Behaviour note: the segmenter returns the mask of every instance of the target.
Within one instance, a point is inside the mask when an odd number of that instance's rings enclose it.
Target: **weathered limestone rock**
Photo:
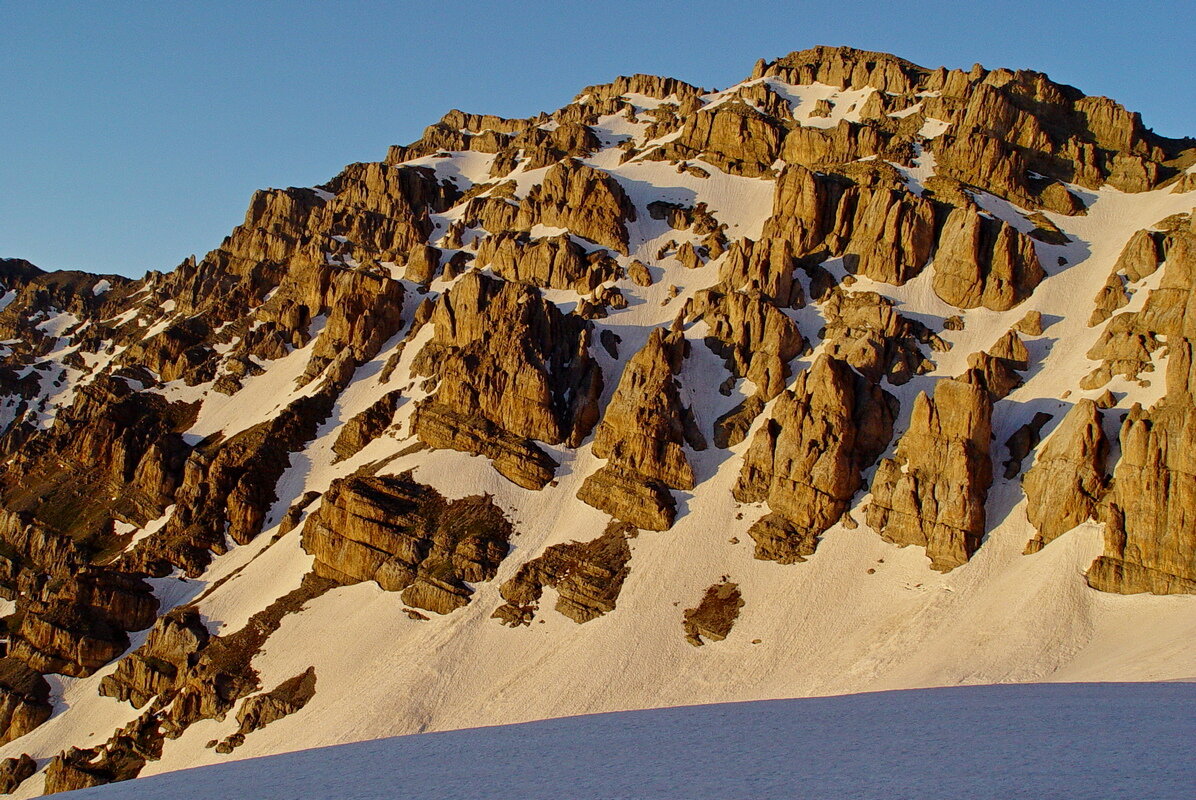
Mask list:
[[[1091,587],[1125,594],[1148,592],[1159,594],[1196,593],[1196,453],[1196,345],[1191,338],[1177,336],[1169,342],[1166,396],[1147,413],[1136,403],[1123,423],[1120,435],[1121,457],[1113,473],[1113,487],[1101,512],[1106,524],[1105,553],[1093,563],[1086,576]],[[1175,263],[1190,271],[1196,270],[1196,260],[1186,255],[1176,260],[1174,248],[1169,258],[1165,285]],[[1190,332],[1190,323],[1184,321],[1185,333]]]
[[[121,558],[129,568],[163,578],[176,568],[197,577],[209,564],[214,553],[225,553],[228,540],[245,545],[260,533],[276,496],[275,484],[290,464],[290,455],[313,437],[332,410],[340,385],[326,382],[315,394],[297,399],[272,418],[226,439],[213,438],[197,446],[186,462],[182,484],[175,496],[176,511],[157,535],[140,541]]]
[[[295,529],[304,517],[304,513],[315,500],[323,495],[320,491],[308,490],[287,509],[279,523],[278,536],[283,536]]]
[[[1111,277],[1120,282],[1119,270],[1124,269],[1127,274],[1150,274],[1152,261],[1166,255],[1166,267],[1157,289],[1151,290],[1140,312],[1118,314],[1109,319],[1100,338],[1087,354],[1089,359],[1103,361],[1101,365],[1081,383],[1085,389],[1100,388],[1115,374],[1135,380],[1140,373],[1154,371],[1153,356],[1163,342],[1196,339],[1196,295],[1193,291],[1196,279],[1196,230],[1191,230],[1193,215],[1180,215],[1158,223],[1169,229],[1162,235],[1141,232],[1132,237]]]
[[[28,778],[36,772],[37,768],[35,760],[25,752],[18,757],[9,757],[0,762],[0,794],[11,794]]]
[[[537,224],[566,228],[575,234],[626,255],[628,245],[627,222],[636,220],[635,209],[615,177],[572,159],[551,166],[545,175],[543,183],[535,185],[520,203],[517,216],[511,226],[517,230],[529,230]]]
[[[425,286],[431,283],[440,272],[441,264],[441,251],[436,247],[429,245],[415,246],[408,254],[403,275],[408,280]]]
[[[618,266],[613,259],[601,252],[590,255],[567,235],[532,240],[527,234],[518,232],[501,232],[481,240],[476,261],[478,267],[490,266],[494,273],[507,280],[539,287],[564,290],[571,289],[583,294],[592,293],[601,283],[616,278]]]
[[[181,479],[184,462],[190,449],[180,434],[194,422],[195,406],[169,402],[159,394],[136,391],[128,376],[102,375],[78,389],[71,403],[57,412],[53,424],[13,449],[0,466],[0,499],[6,508],[22,513],[47,529],[81,542],[104,535],[113,516],[141,522],[156,518],[169,505]],[[91,502],[79,502],[79,496],[91,496]],[[35,380],[44,379],[33,369]]]
[[[935,259],[934,291],[946,302],[964,309],[983,307],[999,311],[1008,310],[1027,298],[1045,275],[1034,249],[1033,241],[1002,221],[983,216],[973,206],[953,210],[945,222]]]
[[[539,169],[553,164],[568,156],[583,157],[590,155],[601,146],[598,138],[586,123],[597,123],[596,113],[588,107],[573,105],[557,113],[557,125],[548,131],[539,124],[528,125],[503,143],[494,143],[500,146],[490,171],[490,176],[497,177],[508,174],[521,164],[525,170]],[[609,110],[618,110],[613,104]]]
[[[826,168],[858,161],[862,159],[879,157],[885,160],[906,164],[912,160],[912,143],[905,137],[874,124],[863,124],[841,120],[836,126],[826,129],[798,126],[791,128],[783,139],[780,158],[789,164],[799,164],[812,169]]]
[[[419,405],[411,418],[412,427],[422,442],[433,448],[444,448],[478,454],[490,459],[496,471],[516,485],[533,490],[541,489],[553,479],[558,463],[529,439],[512,434],[485,418],[472,417],[435,402],[424,402]]]
[[[534,288],[470,273],[464,275],[437,305],[431,320],[437,331],[416,360],[415,372],[437,377],[440,385],[433,397],[421,402],[412,423],[413,431],[431,447],[446,447],[489,456],[503,475],[528,488],[540,488],[551,479],[556,465],[530,439],[577,446],[593,427],[598,417],[597,402],[602,390],[601,370],[588,352],[592,325],[573,314],[563,314]]]
[[[353,476],[333,481],[318,510],[310,515],[303,529],[302,546],[315,557],[315,574],[347,584],[373,580],[387,591],[401,591],[404,603],[444,615],[468,603],[473,591],[467,584],[491,579],[507,553],[513,529],[499,508],[486,496],[472,496],[449,502],[432,488],[415,482],[409,474],[401,476]]]
[[[834,202],[826,182],[810,170],[797,164],[789,164],[778,177],[774,191],[772,215],[765,223],[763,230],[763,239],[783,239],[790,243],[795,254],[802,255],[812,252],[824,239],[830,229],[833,216]]]
[[[686,322],[701,320],[708,324],[706,343],[714,353],[724,358],[729,371],[737,377],[744,377],[753,382],[765,400],[769,400],[781,392],[789,377],[789,362],[803,350],[806,344],[794,321],[756,292],[724,292],[716,288],[700,291],[686,307],[684,317]]]
[[[1037,552],[1059,536],[1085,521],[1096,516],[1099,501],[1105,486],[1105,462],[1108,452],[1108,445],[1102,431],[1102,413],[1093,401],[1084,398],[1074,405],[1048,440],[1038,451],[1037,459],[1022,481],[1027,500],[1027,516],[1037,531],[1026,546],[1026,553]]]
[[[983,383],[994,402],[1008,396],[1015,389],[1022,385],[1023,379],[1018,373],[1026,370],[1029,365],[1029,352],[1015,331],[1010,330],[986,352],[972,353],[968,359],[968,365],[971,372],[983,375]]]
[[[1019,333],[1029,336],[1037,336],[1042,334],[1044,329],[1041,312],[1035,310],[1029,312],[1013,326],[1013,330]]]
[[[852,272],[886,283],[901,285],[920,273],[930,259],[935,237],[935,214],[932,202],[907,191],[887,188],[863,189],[853,187],[844,193],[838,207],[836,225],[832,233],[839,241],[832,243],[832,252],[845,254]]]
[[[1004,462],[1004,477],[1009,480],[1016,478],[1021,471],[1024,460],[1037,447],[1041,440],[1041,430],[1054,416],[1044,412],[1036,412],[1031,421],[1020,426],[1009,438],[1005,443],[1006,448],[1010,455],[1009,459]],[[1098,403],[1098,407],[1103,407]]]
[[[52,604],[37,614],[26,614],[12,643],[10,654],[40,672],[54,672],[75,677],[83,677],[89,675],[122,653],[129,646],[128,633],[103,617],[90,614],[80,607],[69,603],[59,602]]]
[[[637,259],[632,261],[627,269],[628,277],[637,285],[643,287],[650,287],[653,283],[653,279],[647,266],[642,262]]]
[[[958,132],[950,131],[938,137],[931,143],[936,162],[936,173],[944,177],[956,179],[1009,199],[1025,207],[1038,207],[1043,203],[1036,198],[1026,176],[1029,168],[1025,158],[1012,144],[983,130],[965,129]],[[1053,194],[1054,210],[1066,213],[1075,201],[1063,186],[1064,195]],[[933,117],[934,111],[926,110]]]
[[[856,373],[845,362],[824,355],[797,378],[792,389],[783,393],[775,402],[772,417],[758,430],[743,458],[743,467],[732,494],[739,502],[766,502],[776,518],[755,526],[749,532],[757,542],[756,558],[791,563],[801,561],[811,552],[814,541],[843,515],[862,481],[861,474],[888,445],[896,412],[896,399]]]
[[[391,423],[401,395],[401,391],[395,390],[387,393],[372,405],[349,420],[343,425],[333,445],[333,450],[338,461],[350,458],[372,441],[382,435]]]
[[[757,393],[745,399],[715,421],[713,435],[715,446],[722,448],[734,447],[745,439],[752,422],[764,410],[765,402]]]
[[[338,585],[335,581],[308,572],[296,588],[273,601],[263,609],[253,614],[242,628],[230,634],[210,637],[204,647],[187,660],[188,668],[172,689],[150,708],[165,706],[161,712],[145,712],[161,722],[162,735],[169,738],[179,738],[191,724],[202,719],[223,719],[239,700],[261,689],[260,678],[251,663],[287,615],[299,612],[306,604]]]
[[[51,759],[45,770],[44,793],[51,794],[134,779],[149,760],[156,760],[161,757],[163,737],[156,714],[146,712],[123,728],[119,729],[104,743],[92,748],[71,747]]]
[[[992,400],[980,380],[971,383],[945,378],[936,384],[933,400],[924,393],[917,395],[908,430],[899,441],[895,457],[883,460],[875,473],[871,490],[873,498],[866,511],[867,523],[889,542],[925,547],[933,569],[948,571],[966,562],[979,547],[985,531],[985,503],[992,478],[990,454]]]
[[[1104,285],[1093,298],[1094,308],[1087,325],[1093,327],[1106,321],[1119,309],[1129,304],[1130,298],[1126,290],[1124,279],[1116,274],[1111,274]]]
[[[776,561],[781,564],[790,564],[803,562],[816,551],[819,540],[819,532],[814,528],[796,525],[783,514],[772,512],[761,517],[749,527],[747,533],[755,543],[754,557],[760,560]]]
[[[523,565],[513,577],[501,586],[500,593],[507,602],[491,615],[511,627],[531,624],[545,585],[557,590],[556,610],[580,624],[589,621],[613,610],[625,579],[628,574],[631,554],[627,541],[638,533],[634,526],[612,520],[600,537],[587,543],[575,542],[551,546],[541,555]]]
[[[700,445],[688,410],[682,404],[674,375],[679,372],[686,342],[679,334],[666,335],[657,327],[651,333],[644,347],[629,360],[595,435],[593,451],[597,457],[608,459],[608,463],[586,479],[578,494],[583,501],[637,527],[663,531],[672,525],[674,505],[667,489],[688,490],[694,488],[694,475],[683,450],[683,444]]]
[[[1139,230],[1129,239],[1113,268],[1105,285],[1094,298],[1095,308],[1088,323],[1090,327],[1105,322],[1115,312],[1129,303],[1129,295],[1126,288],[1126,282],[1136,282],[1154,273],[1163,259],[1167,241],[1162,233],[1145,230]]]
[[[783,239],[762,239],[758,241],[740,239],[732,243],[719,267],[719,283],[732,290],[755,292],[781,307],[801,308],[806,303],[800,283],[795,280],[794,275],[797,265],[791,244]]]
[[[191,608],[184,607],[170,612],[159,619],[143,645],[120,661],[115,672],[100,681],[99,694],[131,703],[135,708],[143,708],[155,695],[165,695],[179,687],[199,653],[206,647],[211,637],[198,612]]]
[[[1048,244],[1061,245],[1066,245],[1072,241],[1051,219],[1041,212],[1034,212],[1025,218],[1036,226],[1026,234],[1034,239]]]
[[[40,725],[51,716],[53,709],[50,699],[50,686],[42,675],[15,658],[2,658],[0,662],[0,744],[5,744],[24,735]]]
[[[724,580],[708,588],[699,604],[693,608],[686,609],[683,616],[683,628],[688,642],[696,647],[705,644],[704,639],[712,642],[725,640],[739,615],[739,609],[745,605],[738,584]]]
[[[826,353],[846,362],[875,383],[885,378],[894,385],[904,384],[913,376],[930,371],[933,367],[918,345],[925,344],[936,350],[945,350],[949,346],[925,326],[898,313],[890,300],[872,292],[844,292],[836,286],[823,297],[822,311],[827,323],[823,336]]]
[[[236,718],[239,725],[238,732],[242,737],[277,720],[301,710],[316,693],[316,673],[314,667],[309,667],[307,670],[283,682],[270,691],[248,697],[238,711]]]
[[[886,92],[909,94],[922,86],[930,71],[903,59],[888,54],[845,47],[818,46],[802,51],[796,51],[771,62],[759,61],[752,74],[751,78],[774,77],[795,85],[822,83],[842,88],[874,87]]]
[[[675,520],[676,502],[668,486],[662,482],[622,466],[608,463],[586,478],[577,494],[578,499],[640,529],[659,531],[669,530]]]
[[[334,275],[320,305],[327,310],[327,320],[314,346],[311,358],[300,383],[314,379],[329,366],[339,361],[347,371],[373,358],[384,343],[401,330],[404,289],[401,283],[388,277],[364,273],[356,270],[341,270]]]
[[[784,130],[778,120],[760,112],[740,99],[735,99],[686,117],[679,137],[657,150],[660,157],[676,160],[700,158],[728,173],[750,177],[765,175],[779,154]]]

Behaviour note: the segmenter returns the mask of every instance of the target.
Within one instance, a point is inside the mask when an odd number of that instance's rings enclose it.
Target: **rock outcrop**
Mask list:
[[[341,428],[333,447],[338,461],[350,458],[372,441],[382,435],[391,424],[402,393],[396,390],[387,393],[370,406],[347,421]]]
[[[414,431],[426,444],[488,455],[505,478],[528,488],[540,488],[551,479],[556,466],[532,440],[577,447],[597,422],[603,375],[589,352],[592,325],[573,314],[564,314],[532,288],[469,272],[442,297],[431,317],[436,333],[418,356],[416,370],[439,381],[435,395],[421,402],[412,423]]]
[[[9,757],[0,761],[0,794],[11,794],[28,778],[36,772],[37,768],[35,760],[25,752],[18,757]]]
[[[810,557],[828,530],[858,528],[852,506],[901,417],[890,390],[911,382],[922,390],[894,452],[875,468],[865,520],[888,541],[925,547],[932,567],[946,571],[967,562],[985,538],[994,403],[1004,478],[999,512],[1017,508],[1020,475],[1036,551],[1088,519],[1105,525],[1105,550],[1086,573],[1090,586],[1109,592],[1196,593],[1196,400],[1196,230],[1191,213],[1175,213],[1129,236],[1150,207],[1179,211],[1196,182],[1194,142],[1157,136],[1126,109],[1028,71],[928,69],[888,55],[842,48],[816,48],[758,64],[751,79],[720,93],[645,74],[590,87],[561,109],[517,119],[452,111],[380,162],[351,164],[322,186],[257,191],[241,223],[211,252],[139,279],[40,269],[20,259],[0,259],[0,596],[6,604],[0,647],[0,743],[26,736],[0,765],[0,790],[18,786],[42,762],[49,792],[130,779],[195,722],[237,716],[237,731],[210,746],[228,753],[261,726],[304,707],[315,689],[312,669],[269,689],[253,665],[262,648],[294,644],[281,621],[342,584],[377,581],[402,621],[427,632],[475,619],[478,610],[435,620],[481,596],[477,584],[503,576],[494,615],[512,628],[535,622],[545,595],[577,623],[599,619],[620,602],[638,529],[667,530],[690,508],[705,514],[733,477],[734,547],[750,535],[756,557],[790,564]],[[85,679],[140,715],[107,737],[76,719],[85,705],[54,697],[55,675]],[[684,631],[695,645],[724,637],[743,600],[726,577],[683,615]],[[450,501],[465,454],[483,456],[515,486]],[[1088,322],[1093,372],[1072,386],[1077,308],[1099,287]],[[314,570],[271,595],[268,572],[299,539]],[[606,530],[557,535],[583,501],[615,518]],[[1091,258],[1108,252],[1098,232],[1128,239],[1102,287]],[[939,356],[954,343],[971,351],[963,377],[942,379],[962,359]],[[516,518],[538,526],[530,549],[513,547]],[[695,517],[662,546],[683,559]],[[1076,404],[1041,443],[1065,400]],[[87,741],[56,741],[62,731],[87,731]],[[414,478],[435,463],[435,489]],[[218,621],[246,620],[230,633]]]
[[[1151,291],[1140,311],[1117,314],[1108,320],[1099,339],[1087,354],[1088,359],[1103,362],[1081,382],[1081,388],[1094,389],[1103,386],[1115,375],[1137,380],[1141,373],[1154,371],[1154,355],[1163,343],[1196,338],[1196,313],[1193,309],[1193,278],[1196,274],[1196,232],[1192,221],[1196,215],[1184,214],[1157,223],[1166,230],[1160,233],[1140,232],[1130,239],[1110,277],[1120,283],[1122,274],[1131,281],[1130,274],[1151,274],[1151,260],[1166,256],[1164,271],[1157,288]]]
[[[736,500],[747,503],[766,502],[772,512],[748,530],[756,542],[756,558],[787,563],[802,561],[813,552],[818,537],[843,516],[862,481],[861,472],[875,461],[891,440],[898,402],[893,397],[852,370],[845,362],[823,355],[795,380],[794,386],[777,399],[770,417],[758,430],[744,456],[739,478],[732,492]]]
[[[949,346],[924,325],[897,312],[892,301],[873,292],[845,291],[837,287],[828,292],[822,300],[822,311],[827,323],[823,332],[826,353],[846,362],[873,382],[885,380],[895,385],[905,384],[913,377],[931,371],[933,365],[923,351],[922,344],[933,350],[946,350]]]
[[[175,497],[176,510],[157,536],[141,541],[121,559],[129,568],[162,578],[176,568],[197,577],[216,554],[226,552],[229,541],[244,545],[260,534],[271,506],[277,498],[275,485],[290,463],[290,454],[312,439],[332,410],[339,388],[335,383],[327,383],[312,394],[293,401],[273,417],[225,439],[214,437],[198,445],[188,458],[184,468],[183,481]]]
[[[589,254],[566,234],[533,240],[523,232],[501,232],[481,240],[475,264],[479,267],[488,267],[497,275],[507,280],[552,289],[573,290],[581,294],[590,294],[603,283],[618,277],[618,263],[606,253],[601,251]]]
[[[687,117],[677,138],[657,150],[655,157],[677,160],[700,158],[726,172],[751,177],[766,175],[779,154],[784,130],[779,121],[742,100],[737,99],[700,111]]]
[[[945,572],[965,563],[979,547],[986,525],[985,503],[992,478],[990,453],[992,401],[981,379],[970,383],[954,379],[942,379],[936,384],[933,400],[924,393],[917,395],[907,431],[902,435],[893,458],[884,459],[876,471],[871,488],[872,500],[866,509],[866,522],[888,542],[925,547],[932,568]]]
[[[163,741],[157,716],[147,712],[116,732],[105,743],[89,748],[71,747],[51,759],[45,770],[44,793],[50,794],[87,788],[133,779],[138,775],[148,761],[160,759]]]
[[[551,546],[541,555],[525,563],[514,576],[500,587],[500,594],[506,602],[491,615],[511,627],[529,625],[534,618],[544,587],[551,587],[557,591],[556,611],[579,623],[585,623],[614,610],[623,584],[630,570],[631,551],[627,541],[639,532],[631,525],[612,521],[600,537],[588,542],[573,542]]]
[[[945,222],[934,261],[934,290],[939,297],[948,303],[964,309],[983,307],[998,311],[1005,311],[1024,301],[1045,276],[1034,247],[1033,240],[1002,221],[981,215],[975,207],[961,207],[952,211]]]
[[[100,681],[99,693],[129,703],[137,708],[143,708],[157,695],[167,695],[181,686],[197,656],[207,645],[211,637],[198,612],[184,607],[172,611],[161,617],[151,631],[144,644],[120,662],[115,672]]]
[[[636,219],[636,211],[618,182],[612,176],[570,158],[552,166],[545,175],[543,183],[535,185],[520,203],[513,227],[517,230],[529,230],[536,225],[565,228],[577,235],[622,254],[627,255],[628,239],[626,223]]]
[[[765,400],[773,399],[784,388],[790,375],[789,362],[803,350],[806,343],[793,320],[769,302],[758,292],[723,292],[713,289],[699,292],[692,303],[686,305],[684,316],[687,322],[701,320],[707,324],[708,334],[705,340],[710,349],[724,359],[728,369],[734,376],[750,379]]]
[[[669,489],[688,490],[695,486],[694,473],[683,450],[685,445],[701,445],[689,411],[682,403],[675,376],[680,369],[687,341],[678,334],[667,334],[655,327],[642,349],[629,359],[603,418],[595,433],[593,454],[609,462],[585,479],[577,495],[583,501],[637,527],[650,530],[667,530],[674,522],[675,504]]]
[[[708,641],[712,642],[724,640],[730,632],[742,608],[745,604],[737,584],[724,580],[708,588],[697,606],[693,608],[686,609],[683,615],[683,628],[687,642],[695,646],[701,646]]]
[[[1136,403],[1124,421],[1120,435],[1121,455],[1113,474],[1113,486],[1102,513],[1106,524],[1105,553],[1088,569],[1088,583],[1098,589],[1123,593],[1150,592],[1162,594],[1196,592],[1196,506],[1191,502],[1196,493],[1196,312],[1196,223],[1187,218],[1188,229],[1180,228],[1168,237],[1167,263],[1159,288],[1151,293],[1136,323],[1166,335],[1169,353],[1165,397],[1147,412]]]
[[[229,753],[242,744],[247,735],[300,710],[314,697],[316,690],[316,673],[314,667],[309,667],[306,671],[284,681],[272,690],[247,697],[236,714],[238,730],[214,747],[218,753]]]
[[[42,675],[15,658],[0,658],[0,744],[5,744],[24,735],[43,723],[51,716],[53,709],[50,699],[50,686]]]
[[[401,592],[403,603],[444,615],[468,603],[473,591],[468,584],[492,579],[506,554],[514,528],[488,496],[471,496],[448,502],[431,487],[415,482],[409,473],[401,476],[357,476],[335,480],[303,528],[302,546],[315,557],[315,574],[346,584],[372,580],[387,591]]]
[[[1103,416],[1095,401],[1084,399],[1074,405],[1039,451],[1034,465],[1026,474],[1022,484],[1027,500],[1027,516],[1037,532],[1026,545],[1026,553],[1037,552],[1059,536],[1097,515],[1099,502],[1105,487],[1106,460],[1109,448],[1102,429]]]
[[[983,376],[983,382],[994,402],[1006,397],[1023,383],[1022,373],[1029,368],[1029,352],[1014,330],[1010,330],[988,350],[971,354],[968,359],[969,369]]]

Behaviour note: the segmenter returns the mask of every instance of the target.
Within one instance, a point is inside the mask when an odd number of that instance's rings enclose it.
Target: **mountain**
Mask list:
[[[323,186],[256,192],[243,224],[206,256],[140,279],[41,270],[22,260],[0,260],[0,579],[7,644],[0,666],[0,785],[24,797],[238,758],[403,734],[606,711],[970,683],[1196,678],[1196,294],[1196,141],[1159,138],[1123,107],[1027,71],[926,69],[890,55],[821,47],[757,65],[747,80],[720,92],[643,74],[588,88],[555,113],[514,120],[454,111],[380,162],[352,164]]]

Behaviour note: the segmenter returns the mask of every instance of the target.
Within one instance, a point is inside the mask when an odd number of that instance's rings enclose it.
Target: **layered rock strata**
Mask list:
[[[315,574],[346,584],[372,580],[388,591],[400,592],[405,604],[444,615],[468,603],[473,591],[469,584],[490,580],[508,551],[514,528],[488,496],[472,496],[449,502],[429,486],[418,483],[408,474],[400,477],[358,476],[336,480],[323,497],[320,507],[308,519],[302,532],[302,547],[315,557]]]
[[[614,610],[623,584],[630,570],[631,551],[627,540],[639,533],[633,526],[612,520],[600,537],[588,542],[573,542],[551,546],[541,555],[525,563],[499,590],[506,603],[495,611],[493,616],[509,626],[530,625],[537,611],[544,587],[551,587],[557,591],[556,611],[581,624]]]

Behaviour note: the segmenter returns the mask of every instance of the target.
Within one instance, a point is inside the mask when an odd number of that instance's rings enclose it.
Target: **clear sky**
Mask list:
[[[321,2],[30,2],[0,1],[0,256],[25,258],[47,269],[75,268],[140,276],[147,269],[169,269],[191,253],[203,254],[240,222],[255,187],[321,184],[348,162],[381,159],[389,143],[407,143],[450,108],[517,117],[562,106],[583,86],[637,71],[669,75],[710,88],[722,88],[746,77],[755,61],[820,44],[839,44],[894,53],[926,66],[1033,68],[1090,93],[1109,95],[1142,114],[1147,125],[1168,136],[1196,135],[1196,4],[1190,1],[984,2],[706,2],[615,2]]]

